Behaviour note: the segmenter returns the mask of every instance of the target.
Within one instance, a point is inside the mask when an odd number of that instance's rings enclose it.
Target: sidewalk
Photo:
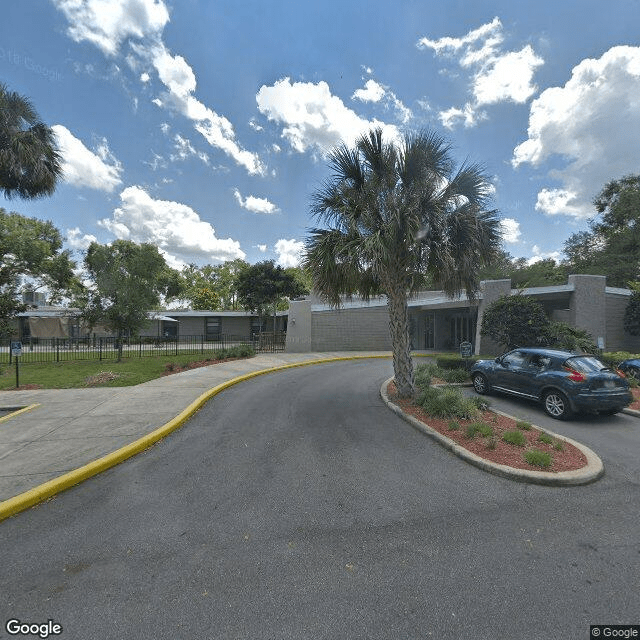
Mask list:
[[[0,408],[38,405],[27,411],[0,420],[0,503],[128,445],[170,421],[208,390],[231,379],[253,372],[280,366],[332,358],[352,358],[358,356],[391,356],[389,352],[335,352],[337,353],[260,354],[253,358],[222,363],[159,378],[133,387],[8,391],[0,391]]]

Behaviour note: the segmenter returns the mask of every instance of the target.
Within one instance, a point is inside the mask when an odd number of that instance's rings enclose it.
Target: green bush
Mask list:
[[[533,449],[525,452],[524,457],[529,464],[545,468],[551,466],[552,458],[550,454],[542,451]]]
[[[428,363],[426,364],[420,364],[415,368],[414,373],[414,381],[415,385],[418,390],[423,390],[431,385],[431,379],[432,375],[431,372],[434,367],[434,365]]]
[[[526,442],[526,439],[521,431],[505,431],[502,436],[502,440],[510,444],[518,446],[525,446]]]
[[[463,368],[443,368],[434,363],[419,364],[415,369],[414,378],[416,386],[421,389],[425,388],[430,385],[433,378],[437,378],[449,383],[461,383],[467,381],[469,377],[468,371]]]
[[[489,437],[493,435],[493,431],[490,425],[482,422],[475,422],[468,425],[466,432],[467,437],[472,438],[478,433],[485,437]]]
[[[448,424],[448,429],[451,430],[457,430],[459,429],[461,425],[460,424],[457,420],[450,420]]]
[[[417,399],[417,404],[422,407],[425,412],[433,417],[450,418],[474,419],[479,416],[480,410],[475,402],[471,399],[464,397],[461,392],[454,388],[448,387],[429,387],[421,391]]]
[[[558,440],[556,440],[553,445],[553,448],[558,451],[562,451],[564,448],[562,441]]]
[[[497,444],[497,440],[495,436],[491,436],[487,441],[486,446],[486,448],[492,450],[496,449]]]
[[[547,434],[543,433],[541,433],[538,438],[538,441],[547,444],[552,444],[554,440],[553,439],[552,437]]]
[[[466,365],[465,361],[468,361],[470,365],[478,360],[480,356],[473,356],[467,359],[463,359],[460,355],[447,354],[447,355],[436,356],[436,365],[441,369],[465,369]]]
[[[627,352],[606,352],[602,353],[599,357],[605,365],[609,367],[614,368],[621,362],[624,360],[636,358],[640,358],[640,355]]]
[[[531,430],[531,425],[529,422],[525,421],[517,421],[515,426],[519,429],[524,430]]]

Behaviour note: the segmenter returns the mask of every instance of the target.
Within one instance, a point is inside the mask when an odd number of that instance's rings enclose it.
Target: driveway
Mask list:
[[[384,406],[378,394],[382,381],[391,375],[391,362],[371,360],[326,364],[274,373],[242,383],[217,396],[180,430],[142,454],[41,505],[0,524],[0,591],[2,599],[0,618],[62,624],[64,639],[109,638],[315,639],[464,638],[589,638],[589,624],[637,623],[640,606],[640,544],[637,527],[640,502],[638,479],[603,456],[608,473],[598,482],[584,487],[554,488],[520,484],[488,474],[464,463],[413,429]]]

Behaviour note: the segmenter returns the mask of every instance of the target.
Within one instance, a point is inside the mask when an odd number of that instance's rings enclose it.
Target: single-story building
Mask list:
[[[260,332],[273,331],[274,318],[261,318],[253,313],[242,311],[213,311],[169,310],[148,313],[149,324],[140,331],[141,337],[176,338],[190,336],[203,336],[208,340],[219,340],[224,336],[228,338],[250,339]],[[91,330],[80,320],[80,309],[41,306],[18,314],[17,321],[17,337],[25,343],[38,338],[46,339],[55,338],[90,339],[109,337],[114,337],[114,333],[100,325],[94,326]],[[287,312],[277,312],[275,320],[275,329],[277,333],[286,331],[287,321]]]
[[[437,291],[420,292],[408,301],[411,344],[415,350],[438,351],[457,350],[462,341],[472,342],[475,354],[498,354],[502,349],[490,340],[480,335],[480,326],[485,308],[501,296],[522,293],[540,301],[550,319],[565,322],[589,332],[597,343],[607,351],[623,350],[640,353],[640,337],[633,337],[623,329],[624,312],[632,292],[626,289],[606,287],[606,277],[594,275],[570,275],[567,284],[523,289],[513,289],[510,280],[483,281],[476,301],[471,301],[464,295],[452,299]],[[346,300],[338,310],[314,296],[290,303],[286,341],[286,351],[293,352],[352,350],[390,350],[389,321],[386,297],[373,298],[367,302],[357,298]]]

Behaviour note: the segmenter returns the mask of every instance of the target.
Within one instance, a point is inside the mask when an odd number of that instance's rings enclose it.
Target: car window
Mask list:
[[[600,360],[592,356],[576,356],[568,359],[564,364],[581,373],[593,373],[607,368]]]
[[[532,354],[529,358],[529,362],[531,366],[537,369],[545,369],[549,368],[551,361],[551,357],[541,354]]]
[[[526,355],[521,352],[517,351],[508,354],[503,357],[502,363],[511,367],[522,366],[526,359]]]

